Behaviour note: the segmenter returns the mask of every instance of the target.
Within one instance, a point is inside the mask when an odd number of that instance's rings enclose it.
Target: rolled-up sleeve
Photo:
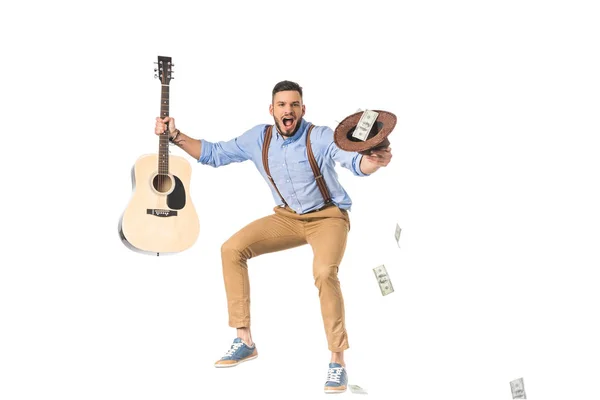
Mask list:
[[[371,174],[366,174],[361,171],[360,165],[363,155],[357,152],[352,152],[343,150],[338,147],[334,140],[334,132],[329,128],[325,128],[322,133],[321,138],[327,146],[326,154],[331,157],[343,167],[349,169],[355,176],[368,176]]]
[[[200,138],[201,144],[201,153],[198,162],[202,164],[209,165],[213,167],[218,167],[234,163],[245,161],[252,158],[252,149],[257,146],[260,129],[254,127],[240,136],[227,141],[211,142]]]

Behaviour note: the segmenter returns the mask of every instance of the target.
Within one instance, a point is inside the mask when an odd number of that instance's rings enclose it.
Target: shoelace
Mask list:
[[[240,342],[241,343],[234,343],[231,348],[226,352],[225,357],[231,356],[235,352],[244,344]]]
[[[335,382],[336,383],[340,383],[341,376],[343,368],[339,367],[340,368],[329,368],[328,372],[327,381]]]

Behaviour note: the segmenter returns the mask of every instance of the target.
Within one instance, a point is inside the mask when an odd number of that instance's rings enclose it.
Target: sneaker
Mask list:
[[[224,367],[230,367],[235,366],[242,362],[254,359],[258,356],[257,350],[255,344],[251,347],[245,344],[240,338],[236,338],[233,343],[231,347],[223,357],[215,363],[215,367],[219,368]]]
[[[337,363],[330,363],[327,376],[327,381],[324,388],[325,393],[342,393],[346,391],[348,379],[347,373],[344,367]]]

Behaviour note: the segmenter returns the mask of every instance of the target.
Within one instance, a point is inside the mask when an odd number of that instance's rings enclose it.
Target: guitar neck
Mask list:
[[[161,79],[161,103],[160,114],[161,118],[169,117],[169,82],[171,78],[172,68],[171,57],[159,57],[158,64],[159,76]],[[165,132],[159,136],[159,141],[158,174],[169,174],[169,158],[168,154],[169,144],[169,129],[167,123],[167,128]]]

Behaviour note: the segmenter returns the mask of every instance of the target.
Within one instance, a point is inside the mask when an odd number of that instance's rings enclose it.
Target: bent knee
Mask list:
[[[313,274],[315,281],[333,280],[337,280],[338,270],[338,264],[327,264],[325,265],[315,265],[313,268]]]
[[[240,247],[238,243],[232,238],[223,243],[221,247],[221,253],[223,254],[240,253],[242,249]]]
[[[252,255],[247,246],[243,243],[242,243],[234,237],[233,237],[228,240],[222,244],[221,248],[221,252],[222,256],[229,258],[240,259],[246,259],[251,258]]]

